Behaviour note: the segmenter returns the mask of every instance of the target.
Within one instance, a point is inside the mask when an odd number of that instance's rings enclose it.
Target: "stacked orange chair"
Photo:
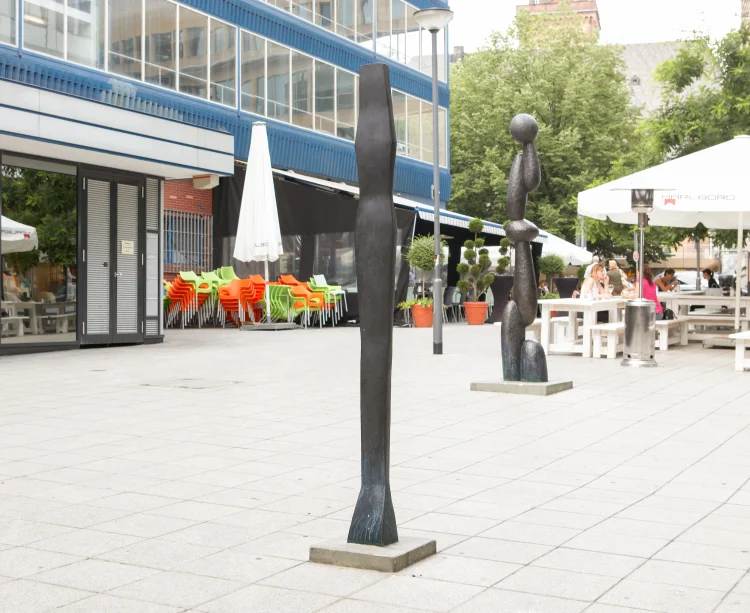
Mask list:
[[[167,326],[174,325],[179,316],[181,327],[184,327],[186,319],[189,321],[195,313],[197,304],[195,287],[193,283],[185,282],[179,274],[172,283],[167,288],[167,295],[170,301],[170,309],[167,315]]]
[[[312,313],[318,313],[318,317],[321,328],[328,313],[329,306],[323,293],[311,291],[307,285],[300,282],[292,275],[280,275],[279,280],[281,284],[289,286],[290,290],[290,295],[294,298],[299,298],[304,299],[306,308],[306,324],[309,325]]]
[[[228,284],[218,288],[219,312],[219,318],[223,327],[226,322],[227,313],[234,324],[239,328],[244,321],[244,310],[241,293],[243,288],[240,279],[234,279]]]

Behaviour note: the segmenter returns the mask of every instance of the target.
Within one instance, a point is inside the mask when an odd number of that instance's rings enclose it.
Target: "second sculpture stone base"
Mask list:
[[[474,391],[500,393],[539,396],[548,396],[572,389],[573,385],[573,381],[563,381],[536,383],[525,382],[503,381],[499,382],[479,382],[471,383],[470,390]]]
[[[349,543],[344,539],[331,540],[310,547],[310,562],[385,572],[397,572],[411,565],[436,553],[436,541],[419,537],[404,537],[397,542],[384,547]]]

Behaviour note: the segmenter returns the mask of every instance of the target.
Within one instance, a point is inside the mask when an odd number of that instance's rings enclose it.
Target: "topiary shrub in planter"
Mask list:
[[[416,268],[421,271],[422,283],[422,294],[419,299],[398,305],[403,310],[410,308],[413,316],[415,327],[431,327],[433,322],[433,299],[426,296],[425,291],[425,283],[428,272],[434,271],[434,238],[431,234],[424,236],[418,236],[413,239],[405,258],[411,267]],[[441,248],[440,259],[440,265],[444,263],[444,255]],[[404,308],[400,305],[409,305]]]
[[[458,263],[457,272],[462,276],[457,285],[459,291],[471,300],[463,302],[467,321],[471,325],[481,325],[486,321],[488,305],[485,301],[479,301],[480,297],[493,282],[493,275],[488,272],[492,264],[488,250],[484,248],[485,240],[476,236],[484,229],[484,224],[481,219],[477,218],[470,221],[467,229],[474,234],[474,240],[467,240],[464,244],[465,249],[464,256],[466,262]]]
[[[547,283],[551,285],[552,277],[561,275],[564,271],[565,265],[563,258],[555,254],[549,254],[538,259],[539,273],[545,275]]]

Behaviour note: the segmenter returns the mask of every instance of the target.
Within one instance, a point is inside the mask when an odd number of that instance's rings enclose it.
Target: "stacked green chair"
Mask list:
[[[236,275],[232,266],[225,266],[220,268],[215,271],[217,275],[224,281],[229,282],[235,279],[240,278]]]
[[[324,294],[326,298],[326,303],[330,305],[332,302],[335,306],[335,313],[333,318],[334,324],[336,319],[342,317],[345,311],[348,307],[346,303],[346,291],[340,286],[334,285],[330,285],[327,281],[324,275],[313,275],[308,285],[312,291],[320,292]]]
[[[196,294],[194,302],[191,306],[188,313],[187,321],[191,322],[195,317],[199,328],[208,320],[212,303],[211,300],[213,293],[211,286],[207,283],[193,271],[180,271],[178,274],[183,282],[191,284],[194,288]]]

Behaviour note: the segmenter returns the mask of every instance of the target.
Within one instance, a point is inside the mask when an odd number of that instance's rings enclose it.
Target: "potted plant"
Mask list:
[[[405,258],[411,267],[419,269],[422,273],[422,294],[420,298],[398,305],[402,310],[411,309],[415,327],[421,328],[433,326],[433,299],[425,295],[425,283],[428,273],[434,270],[435,257],[434,252],[434,238],[431,234],[425,236],[418,236],[413,239]],[[444,264],[444,256],[441,249],[440,264]]]
[[[473,240],[467,240],[464,244],[465,249],[464,256],[466,262],[458,263],[457,272],[462,276],[457,285],[460,292],[467,297],[471,297],[471,301],[463,302],[467,321],[470,325],[481,325],[486,321],[488,305],[486,301],[479,301],[480,297],[493,282],[494,276],[488,272],[491,266],[491,261],[488,250],[484,248],[485,242],[483,238],[478,238],[477,234],[483,230],[484,224],[481,219],[475,218],[469,222],[468,230],[475,235]]]

